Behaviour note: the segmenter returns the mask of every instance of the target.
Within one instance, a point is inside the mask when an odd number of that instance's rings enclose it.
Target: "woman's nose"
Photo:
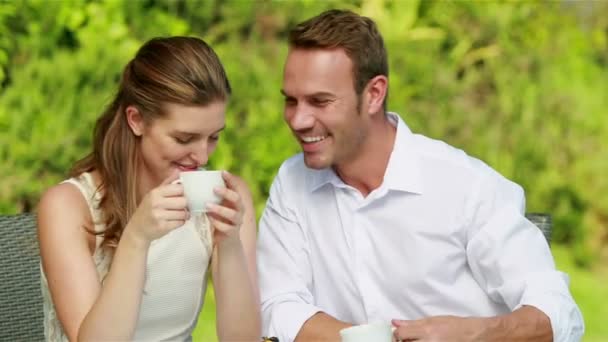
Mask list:
[[[197,145],[191,154],[192,158],[199,164],[197,165],[205,165],[207,164],[209,155],[208,150],[208,146],[206,142]]]

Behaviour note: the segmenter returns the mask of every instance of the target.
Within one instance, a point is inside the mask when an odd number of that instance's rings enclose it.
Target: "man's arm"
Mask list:
[[[339,330],[352,326],[351,324],[340,321],[329,315],[322,312],[318,312],[305,322],[298,334],[294,342],[323,341],[339,341],[340,339]]]
[[[472,190],[465,207],[465,233],[467,261],[473,277],[494,302],[505,304],[512,312],[504,315],[484,318],[441,316],[412,321],[392,321],[397,328],[396,335],[400,338],[424,339],[431,336],[441,337],[439,339],[471,341],[547,341],[570,342],[580,341],[585,327],[582,316],[568,289],[568,276],[556,270],[548,244],[540,230],[524,217],[525,203],[522,188],[493,172],[484,172],[477,186]]]
[[[477,189],[473,190],[465,210],[468,223],[466,230],[466,251],[468,264],[474,278],[493,301],[505,304],[513,313],[500,317],[498,331],[505,333],[514,334],[508,329],[516,326],[518,335],[508,339],[523,338],[521,334],[529,334],[529,339],[535,339],[537,333],[541,333],[548,320],[553,341],[580,341],[584,330],[584,325],[581,314],[569,291],[569,279],[565,274],[557,270],[549,247],[540,229],[525,218],[525,196],[522,188],[492,171],[481,177]]]
[[[537,308],[530,306],[524,306],[507,315],[504,315],[489,319],[495,323],[488,325],[487,334],[487,340],[532,341],[553,341],[553,333],[550,320],[548,316]]]
[[[290,179],[284,176],[283,166],[274,181],[270,191],[270,195],[260,221],[257,250],[257,259],[261,302],[262,324],[262,335],[278,337],[280,341],[294,341],[304,323],[322,309],[316,306],[312,291],[312,268],[310,263],[307,237],[303,226],[299,222],[292,195],[299,192],[292,189],[293,184],[289,184]],[[288,184],[282,183],[283,178]]]
[[[310,288],[312,284],[312,272],[307,256],[305,237],[298,224],[281,215],[275,208],[270,198],[260,221],[257,255],[262,317],[262,335],[276,337],[281,341],[294,341],[304,323],[321,310],[314,305],[314,299]]]
[[[402,340],[437,340],[442,341],[453,340],[476,341],[516,341],[525,342],[529,341],[548,342],[553,341],[553,334],[549,317],[533,306],[524,306],[509,314],[486,318],[468,318],[449,316],[441,316],[409,321],[399,320],[393,320],[393,324],[396,328],[395,337]]]

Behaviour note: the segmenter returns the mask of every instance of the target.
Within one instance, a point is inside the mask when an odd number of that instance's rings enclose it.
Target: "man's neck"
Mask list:
[[[382,184],[391,154],[394,146],[396,134],[396,127],[390,123],[388,117],[384,117],[376,123],[374,123],[369,135],[355,158],[347,163],[334,167],[336,174],[341,178],[343,182],[357,189],[365,197],[371,192]]]

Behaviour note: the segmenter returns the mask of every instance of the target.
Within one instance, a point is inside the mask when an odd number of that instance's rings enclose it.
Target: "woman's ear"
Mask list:
[[[126,107],[125,113],[128,125],[132,131],[135,136],[141,136],[143,133],[145,124],[142,116],[138,109],[135,106],[131,105]]]

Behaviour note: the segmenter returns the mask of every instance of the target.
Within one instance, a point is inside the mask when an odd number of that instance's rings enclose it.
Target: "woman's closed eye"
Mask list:
[[[179,143],[180,144],[184,144],[184,145],[189,143],[193,141],[191,140],[194,139],[190,136],[191,137],[174,137],[175,141]]]
[[[178,134],[173,136],[173,138],[176,142],[180,144],[185,145],[198,141],[199,141],[206,138],[202,135],[198,134]],[[221,133],[217,132],[213,134],[206,137],[207,140],[214,143],[218,141],[220,137],[220,134]]]

